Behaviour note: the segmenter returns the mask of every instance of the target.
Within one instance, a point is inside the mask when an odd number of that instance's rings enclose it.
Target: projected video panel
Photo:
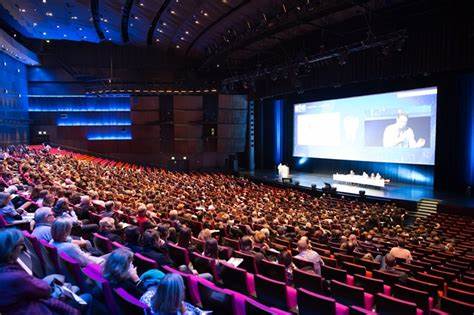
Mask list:
[[[294,105],[294,141],[293,156],[300,157],[397,163],[429,165],[434,165],[435,155],[437,87],[426,88],[347,98],[304,103]]]

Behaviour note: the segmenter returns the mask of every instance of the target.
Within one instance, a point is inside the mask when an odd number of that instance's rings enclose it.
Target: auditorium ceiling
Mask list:
[[[340,0],[2,0],[0,18],[24,37],[51,41],[56,40],[95,42],[111,42],[118,45],[132,45],[142,47],[157,47],[163,51],[186,57],[201,59],[211,62],[216,58],[248,59],[258,52],[271,50],[282,42],[305,34],[327,29],[329,36],[341,36],[340,31],[331,31],[330,26],[355,17],[364,20],[371,13],[385,8],[399,6],[404,3],[417,1],[389,0],[360,0],[356,1]]]

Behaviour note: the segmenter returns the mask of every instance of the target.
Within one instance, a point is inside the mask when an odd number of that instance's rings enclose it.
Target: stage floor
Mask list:
[[[371,197],[387,199],[403,200],[416,202],[424,198],[437,199],[465,206],[474,207],[474,199],[458,195],[438,192],[434,191],[433,186],[412,185],[400,183],[389,183],[382,190],[374,187],[364,187],[357,185],[351,185],[333,181],[332,175],[312,173],[292,172],[290,175],[293,181],[298,181],[302,187],[311,188],[311,184],[316,184],[319,191],[326,182],[337,188],[337,191],[348,194],[358,195],[360,190],[365,190],[366,196]],[[240,172],[241,175],[253,178],[260,181],[277,182],[281,183],[277,171],[267,170],[257,170],[253,172],[245,171]]]

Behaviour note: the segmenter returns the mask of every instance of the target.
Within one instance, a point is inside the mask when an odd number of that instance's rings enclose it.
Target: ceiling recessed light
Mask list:
[[[46,16],[52,17],[53,15],[53,13],[51,12],[46,12]]]
[[[157,42],[160,42],[160,39],[158,38],[157,37],[155,41]]]
[[[205,12],[202,14],[207,17],[209,15],[207,14],[209,13]]]
[[[167,23],[165,22],[162,23],[163,26],[167,26]]]
[[[188,35],[189,35],[189,31],[185,31],[185,34]]]
[[[111,31],[107,30],[106,29],[106,33],[109,33]]]
[[[67,37],[67,34],[64,34],[63,37]]]
[[[47,3],[47,0],[42,0],[42,3],[45,3],[43,4]]]
[[[144,7],[144,3],[142,1],[141,3],[140,1],[139,6]]]
[[[84,29],[81,27],[79,27],[78,30],[81,31]]]
[[[76,16],[72,16],[71,18],[72,20],[76,20],[79,18]]]
[[[48,34],[45,32],[41,33],[45,36]]]
[[[58,29],[61,27],[58,25],[55,27]]]
[[[50,40],[46,40],[46,43],[50,43]]]
[[[199,21],[197,20],[194,21],[195,24],[199,24]]]
[[[138,16],[134,16],[134,19],[137,20],[140,18]]]
[[[26,9],[19,9],[19,11],[23,13],[26,12]]]
[[[37,25],[37,23],[35,21],[33,24],[33,27],[36,27]]]
[[[174,15],[175,13],[176,15],[176,11],[172,10],[169,12]]]
[[[183,41],[186,39],[182,36],[180,39]]]
[[[180,47],[180,45],[176,45],[176,48],[179,49]]]

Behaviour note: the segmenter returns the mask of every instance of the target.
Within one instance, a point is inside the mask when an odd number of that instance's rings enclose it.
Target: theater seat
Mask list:
[[[120,310],[121,314],[125,315],[130,314],[149,314],[150,310],[148,306],[140,301],[130,294],[125,290],[121,288],[113,289],[113,295]]]
[[[360,275],[355,275],[354,277],[354,281],[355,285],[364,288],[365,292],[375,295],[379,293],[383,293],[385,294],[390,295],[391,291],[391,290],[390,286],[384,284],[383,280],[379,279],[371,278]]]
[[[280,309],[287,310],[293,309],[296,305],[296,293],[295,289],[291,287],[287,287],[285,283],[277,281],[271,279],[260,275],[256,275],[255,280],[256,296],[258,301],[268,306],[276,307]]]
[[[331,292],[336,300],[338,302],[347,306],[355,305],[363,307],[368,310],[372,308],[374,300],[373,294],[365,293],[363,288],[349,285],[335,280],[331,280]]]
[[[268,278],[286,283],[287,283],[287,278],[285,266],[277,263],[271,262],[266,260],[262,260],[259,264],[258,269],[260,274]]]
[[[39,278],[43,278],[46,274],[45,275],[45,270],[44,261],[42,256],[39,242],[37,238],[26,231],[23,231],[24,238],[26,247],[32,263],[32,271],[35,276]]]
[[[215,260],[197,253],[193,253],[191,254],[191,258],[193,265],[193,266],[200,274],[203,273],[208,273],[212,275],[214,279],[214,281],[220,281],[219,276],[217,272]]]
[[[45,271],[49,276],[49,274],[60,273],[58,258],[58,253],[56,247],[55,247],[44,240],[40,240],[40,249],[42,254],[43,260],[45,263]]]
[[[240,251],[234,251],[233,256],[238,258],[242,258],[243,260],[239,267],[240,268],[244,269],[248,272],[253,273],[251,274],[256,274],[258,269],[257,270],[256,260],[254,255],[247,254]]]
[[[429,312],[433,307],[433,298],[428,295],[430,294],[426,291],[422,291],[418,290],[408,287],[400,285],[396,285],[392,288],[393,296],[400,299],[411,302],[416,303],[417,307],[423,310],[427,315]]]
[[[398,299],[397,298],[382,294],[378,293],[376,297],[376,309],[377,313],[385,315],[397,315],[401,314],[406,315],[422,315],[423,313],[422,309],[418,309],[415,303],[410,302]]]
[[[294,287],[298,289],[301,288],[317,293],[323,293],[322,277],[312,272],[308,272],[297,269],[293,269],[293,281]]]
[[[254,296],[255,294],[255,289],[254,278],[253,274],[247,273],[247,271],[243,269],[235,267],[233,265],[226,263],[221,263],[222,268],[220,273],[221,279],[225,287],[232,290],[242,293],[242,294]]]
[[[455,288],[448,287],[447,290],[447,297],[458,300],[468,303],[474,303],[474,292],[472,291],[467,291]]]
[[[66,278],[66,281],[81,288],[82,291],[87,289],[79,262],[64,253],[59,253],[59,264],[61,272]]]
[[[341,304],[337,303],[335,299],[315,293],[309,291],[304,289],[298,289],[297,295],[297,299],[299,315],[345,315],[349,314],[349,307]]]
[[[440,300],[440,309],[454,315],[472,315],[474,312],[474,304],[465,302],[447,297],[441,297]]]
[[[109,253],[113,250],[113,246],[111,240],[97,233],[93,233],[93,242],[95,247],[105,254]]]
[[[321,267],[321,274],[324,279],[329,281],[330,280],[336,280],[342,282],[347,282],[347,272],[344,270],[337,268],[324,265],[322,266]]]
[[[233,314],[234,306],[234,298],[232,294],[230,294],[224,290],[217,287],[212,283],[203,279],[197,279],[198,288],[201,304],[204,310],[212,310],[212,314],[221,315]]]
[[[349,312],[350,315],[377,315],[377,313],[370,310],[365,309],[365,308],[357,306],[351,306]]]
[[[177,266],[181,266],[183,265],[188,266],[190,262],[188,252],[186,249],[174,244],[170,243],[168,245],[169,254],[171,259],[174,263]]]
[[[158,263],[154,260],[144,256],[138,253],[134,253],[134,265],[136,266],[138,275],[140,276],[147,271],[153,269],[157,269],[158,267]]]
[[[278,309],[266,306],[252,299],[248,298],[245,302],[245,314],[248,315],[289,315],[292,314]]]

